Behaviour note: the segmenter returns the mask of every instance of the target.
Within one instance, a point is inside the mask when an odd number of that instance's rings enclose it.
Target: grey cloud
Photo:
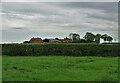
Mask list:
[[[118,2],[98,2],[100,3],[96,2],[65,2],[67,3],[60,4],[58,3],[57,5],[66,7],[70,7],[71,9],[71,7],[78,8],[83,7],[84,8],[88,8],[99,9],[104,10],[108,12],[117,12],[118,10]]]
[[[8,0],[10,1],[6,0],[2,0],[2,2],[118,2],[120,0],[18,0],[20,1],[16,0]]]
[[[105,11],[103,13],[107,14],[105,16],[101,16],[94,14],[88,14],[89,17],[100,18],[100,19],[109,20],[114,21],[112,20],[117,21],[118,16],[117,18],[118,12],[118,3],[116,2],[98,2],[100,3],[96,2],[71,2],[67,3],[59,4],[56,5],[63,6],[69,8],[78,8],[76,9],[83,8],[88,8],[88,10],[91,9],[95,9],[99,10],[97,9]]]
[[[35,13],[39,13],[45,15],[54,15],[52,14],[56,15],[57,14],[58,15],[60,13],[54,12],[53,12],[55,8],[53,8],[49,7],[50,2],[49,4],[49,2],[45,3],[39,3],[41,2],[35,3],[37,2],[33,3],[35,2],[31,3],[33,2],[24,3],[26,2],[18,2],[20,3],[14,2],[6,2],[8,3],[3,3],[3,12],[6,11],[7,12],[12,11],[13,12],[17,12],[21,14],[32,15],[37,14]]]
[[[106,12],[103,13],[111,14],[109,15],[110,17],[105,17],[104,15],[104,17],[97,15],[91,14],[93,15],[88,14],[88,16],[90,16],[97,17],[103,19],[101,18],[105,19],[109,19],[107,20],[111,19],[114,20],[112,19],[116,20],[116,18],[114,19],[115,16],[110,16],[111,15],[113,15],[107,11],[111,11],[112,13],[117,12],[117,3],[109,3],[111,2],[107,3],[109,2],[105,3],[107,2],[103,3],[104,2],[100,3],[97,3],[93,2],[95,3],[88,2],[90,3],[86,2],[81,2],[83,3],[79,2],[75,3],[77,2],[72,2],[70,3],[61,3],[63,4],[59,3],[61,4],[57,3],[46,3],[48,4],[44,3],[40,4],[42,3],[15,3],[17,4],[13,3],[10,3],[6,4],[8,3],[3,3],[3,9],[9,11],[13,11],[24,14],[28,14],[29,16],[29,14],[33,15],[33,13],[35,13],[45,15],[47,16],[48,14],[48,16],[53,15],[58,15],[62,16],[62,15],[64,16],[65,15],[63,10],[63,14],[62,11],[61,10],[57,10],[53,8],[48,8],[50,9],[45,8],[42,6],[41,5],[53,4],[52,5],[56,4],[63,8],[63,9],[67,7],[74,8],[74,7],[83,8],[81,7],[96,9],[101,9],[102,11],[102,9],[106,11]],[[33,5],[35,6],[31,6],[31,4]],[[57,12],[57,11],[61,11],[61,12]],[[106,16],[108,16],[107,14]]]
[[[27,28],[23,27],[13,27],[13,29],[21,30],[25,30]]]
[[[94,15],[89,15],[89,17],[93,18],[106,20],[111,21],[118,22],[118,18],[117,15],[113,15],[115,16],[109,14],[108,12],[109,15],[108,16],[104,16]]]

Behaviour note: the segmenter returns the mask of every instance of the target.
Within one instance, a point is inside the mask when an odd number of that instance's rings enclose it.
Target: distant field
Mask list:
[[[3,56],[3,81],[117,81],[118,79],[118,57],[91,57],[89,56],[83,57],[57,56]]]

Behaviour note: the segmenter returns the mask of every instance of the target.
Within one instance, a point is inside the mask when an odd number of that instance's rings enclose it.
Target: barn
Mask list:
[[[42,38],[31,38],[29,42],[30,43],[43,43],[43,42]]]

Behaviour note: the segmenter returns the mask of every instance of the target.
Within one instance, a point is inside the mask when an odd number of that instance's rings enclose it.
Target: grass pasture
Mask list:
[[[57,56],[3,56],[3,69],[2,67],[3,73],[3,78],[2,76],[3,81],[117,81],[118,79],[118,57],[93,57],[89,56],[83,57]]]

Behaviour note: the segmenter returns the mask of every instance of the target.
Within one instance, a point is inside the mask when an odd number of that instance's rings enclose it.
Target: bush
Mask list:
[[[44,44],[2,44],[2,53],[3,55],[18,56],[18,55],[21,56],[40,56],[44,55],[48,56],[52,55],[63,56],[118,56],[118,45],[116,44],[89,44],[85,43],[87,44],[73,43],[58,43],[54,44],[54,43],[49,44],[45,43],[47,44],[42,43]]]

